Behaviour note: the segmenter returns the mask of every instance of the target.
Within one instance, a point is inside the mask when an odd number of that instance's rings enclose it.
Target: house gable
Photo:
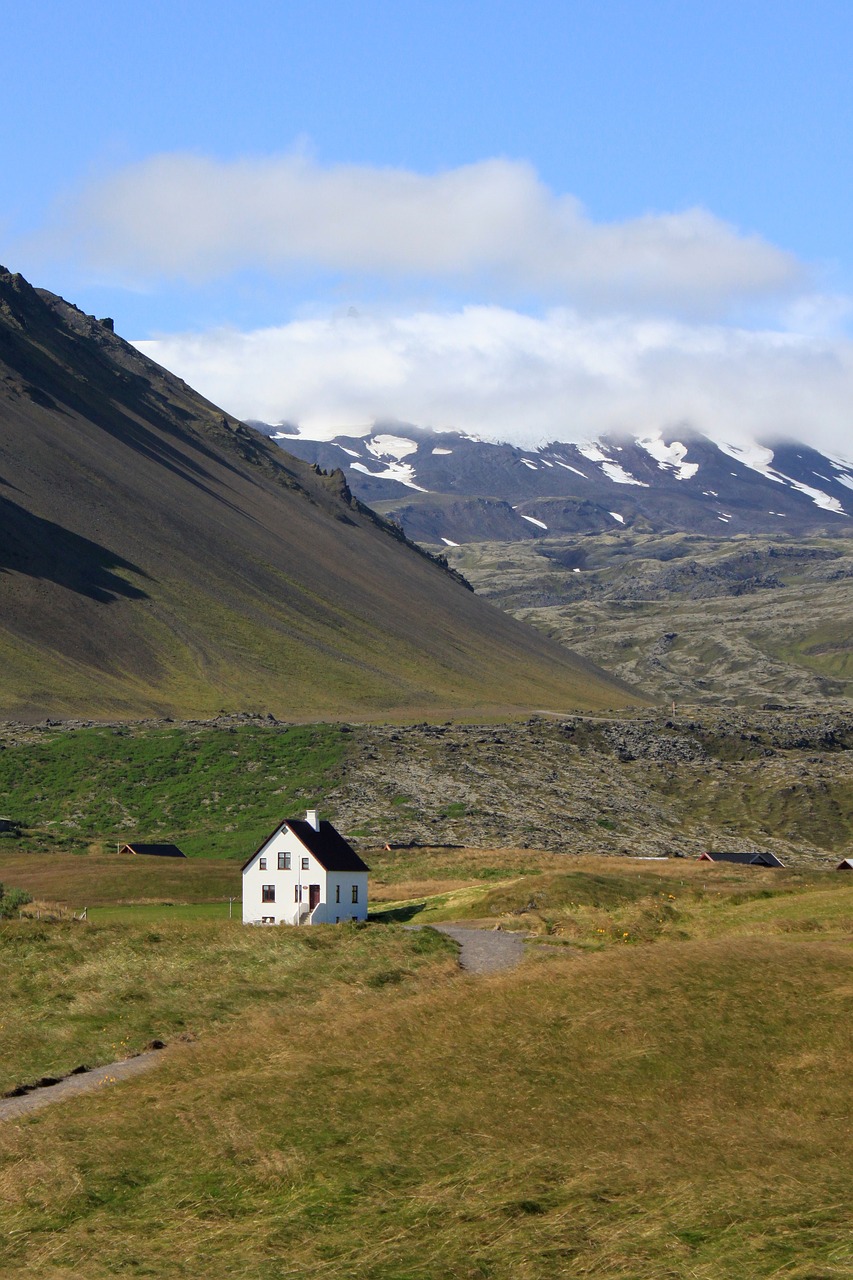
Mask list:
[[[355,919],[367,919],[368,867],[331,823],[289,818],[279,824],[243,865],[243,918],[245,923],[332,923]]]

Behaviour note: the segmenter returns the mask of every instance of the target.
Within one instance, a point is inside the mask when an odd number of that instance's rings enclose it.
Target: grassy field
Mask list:
[[[555,1276],[685,1280],[753,1277],[828,1280],[851,1274],[849,1084],[853,878],[691,864],[579,859],[561,873],[552,855],[495,851],[437,850],[387,853],[375,870],[375,905],[412,886],[441,889],[431,898],[469,894],[468,910],[532,929],[535,936],[519,969],[486,979],[464,975],[440,935],[381,926],[259,931],[216,920],[45,925],[24,920],[0,927],[0,978],[15,1016],[2,1018],[3,1078],[12,1081],[137,1050],[155,1035],[171,1043],[149,1075],[5,1125],[0,1163],[0,1273],[58,1280],[86,1277],[363,1277],[367,1280],[549,1280]],[[636,926],[650,909],[660,918],[643,933]]]
[[[169,1041],[178,1036],[210,1036],[256,1009],[289,1009],[292,1016],[332,987],[383,982],[390,971],[398,982],[448,947],[433,933],[411,934],[394,929],[252,930],[235,921],[189,919],[160,909],[156,918],[125,918],[86,925],[22,920],[0,926],[0,971],[5,998],[0,1041],[0,1092],[44,1074],[62,1075],[81,1062],[96,1066],[141,1050],[153,1037]]]
[[[801,933],[841,942],[853,940],[853,878],[831,871],[768,869],[674,859],[658,862],[635,859],[568,858],[528,851],[426,851],[421,851],[408,878],[400,879],[401,866],[393,854],[375,854],[371,900],[374,919],[425,924],[451,920],[526,932],[539,940],[593,951],[612,945]],[[386,870],[382,856],[393,859]]]
[[[47,735],[0,752],[0,809],[27,828],[26,847],[111,848],[126,840],[178,839],[187,856],[246,858],[280,818],[316,802],[337,779],[348,741],[337,726],[248,726],[237,728],[96,728]]]
[[[69,912],[91,907],[142,904],[224,902],[241,894],[240,862],[215,859],[170,859],[110,854],[43,853],[0,853],[0,883],[26,889],[36,901],[47,906],[60,906]]]

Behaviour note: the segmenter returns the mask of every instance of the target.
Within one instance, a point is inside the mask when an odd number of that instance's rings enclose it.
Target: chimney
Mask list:
[[[315,809],[308,809],[306,812],[306,821],[312,826],[315,831],[319,832],[320,827],[318,815],[318,811]]]

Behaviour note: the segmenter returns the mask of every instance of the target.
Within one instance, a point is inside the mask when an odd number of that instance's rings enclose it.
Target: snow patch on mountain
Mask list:
[[[578,452],[590,461],[598,463],[603,473],[614,483],[633,485],[649,488],[648,483],[638,480],[627,471],[618,463],[613,462],[598,445],[589,443],[578,446]]]
[[[368,451],[374,456],[378,458],[389,456],[400,460],[418,451],[418,444],[410,439],[389,434],[381,434],[373,437],[367,444]]]
[[[585,473],[565,462],[555,458],[556,465],[568,470],[584,479],[588,480],[589,478]]]
[[[364,463],[356,462],[351,465],[351,470],[360,472],[374,479],[391,480],[396,481],[414,490],[421,492],[429,492],[422,486],[418,485],[415,481],[415,474],[413,466],[409,463],[397,462],[390,462],[383,471],[371,471]]]
[[[686,463],[687,448],[682,442],[674,441],[667,446],[660,432],[637,439],[636,443],[658,462],[660,469],[672,471],[678,480],[685,480],[693,478],[699,470],[699,463]]]
[[[521,518],[538,527],[543,530],[547,531],[548,527],[545,523],[538,519],[521,513]]]
[[[810,486],[779,471],[772,466],[774,454],[771,449],[754,443],[738,445],[717,441],[717,446],[723,453],[762,475],[766,478],[804,493],[821,509],[837,514],[843,515],[847,514],[838,499],[817,488]]]

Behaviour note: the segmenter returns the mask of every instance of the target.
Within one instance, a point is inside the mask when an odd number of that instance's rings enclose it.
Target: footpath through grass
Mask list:
[[[535,934],[520,968],[484,979],[460,973],[445,937],[380,925],[257,930],[216,919],[142,918],[83,924],[16,921],[0,926],[2,1083],[9,1084],[122,1055],[160,1037],[170,1044],[150,1074],[4,1124],[0,1166],[0,1273],[49,1280],[142,1275],[160,1280],[283,1280],[295,1276],[328,1280],[552,1280],[556,1276],[639,1280],[840,1280],[853,1273],[849,1197],[853,1167],[849,1098],[853,985],[853,876],[603,859],[552,863],[550,854],[448,851],[415,853],[409,868],[395,850],[376,874],[379,894],[420,883],[444,886],[430,901],[469,895],[469,919],[486,906]]]
[[[347,925],[298,930],[249,928],[236,921],[188,919],[176,908],[159,908],[156,920],[145,920],[145,908],[130,908],[134,916],[110,921],[110,908],[104,908],[104,923],[17,921],[0,924],[0,1092],[43,1075],[63,1075],[81,1063],[97,1066],[142,1050],[152,1038],[170,1041],[178,1035],[207,1036],[258,1008],[288,1010],[292,1016],[333,988],[343,1000],[351,988],[406,980],[435,956],[453,956],[453,948],[441,935]]]

